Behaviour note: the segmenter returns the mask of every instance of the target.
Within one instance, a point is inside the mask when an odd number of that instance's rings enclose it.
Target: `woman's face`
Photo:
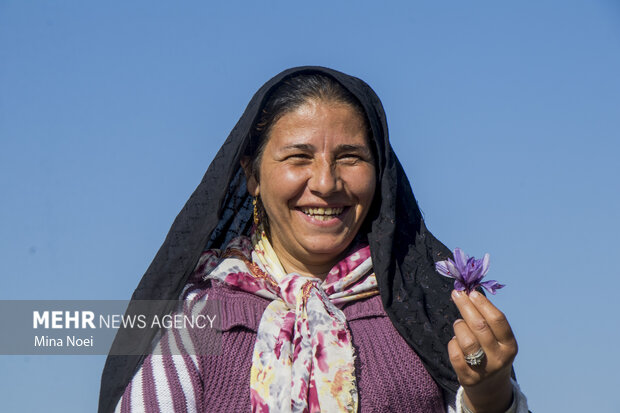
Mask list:
[[[260,163],[260,183],[250,177],[247,187],[253,195],[260,195],[269,223],[271,242],[286,271],[321,276],[331,269],[352,241],[360,228],[371,206],[376,184],[375,164],[363,120],[355,110],[346,104],[311,100],[292,112],[285,114],[272,127]]]

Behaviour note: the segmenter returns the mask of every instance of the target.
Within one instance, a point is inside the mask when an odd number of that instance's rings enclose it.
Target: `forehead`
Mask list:
[[[297,143],[303,143],[315,145],[347,144],[368,145],[367,132],[364,119],[356,109],[345,103],[331,102],[326,102],[318,100],[312,100],[283,115],[278,119],[271,129],[267,145],[272,147]]]

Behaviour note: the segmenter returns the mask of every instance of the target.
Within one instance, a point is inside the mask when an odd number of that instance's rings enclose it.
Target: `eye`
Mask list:
[[[338,158],[338,161],[346,163],[356,163],[359,161],[363,160],[362,156],[356,153],[343,153],[345,154],[341,154]]]
[[[300,161],[298,162],[309,160],[312,158],[310,154],[299,152],[301,153],[293,153],[288,155],[283,159],[287,160],[294,161]]]

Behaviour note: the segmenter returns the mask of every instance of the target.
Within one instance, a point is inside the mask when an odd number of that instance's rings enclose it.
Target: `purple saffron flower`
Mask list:
[[[450,259],[443,261],[436,262],[435,267],[437,272],[444,276],[455,279],[454,288],[460,291],[467,291],[468,294],[478,287],[481,286],[494,295],[497,291],[505,286],[494,280],[482,282],[481,281],[488,271],[490,257],[488,253],[480,260],[467,256],[460,248],[455,248],[453,253],[454,257],[454,262]]]

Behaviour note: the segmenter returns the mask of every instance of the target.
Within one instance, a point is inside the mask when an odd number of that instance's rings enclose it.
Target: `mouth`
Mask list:
[[[299,210],[308,216],[314,219],[321,221],[328,221],[335,218],[339,216],[344,212],[346,208],[344,207],[300,207]]]

